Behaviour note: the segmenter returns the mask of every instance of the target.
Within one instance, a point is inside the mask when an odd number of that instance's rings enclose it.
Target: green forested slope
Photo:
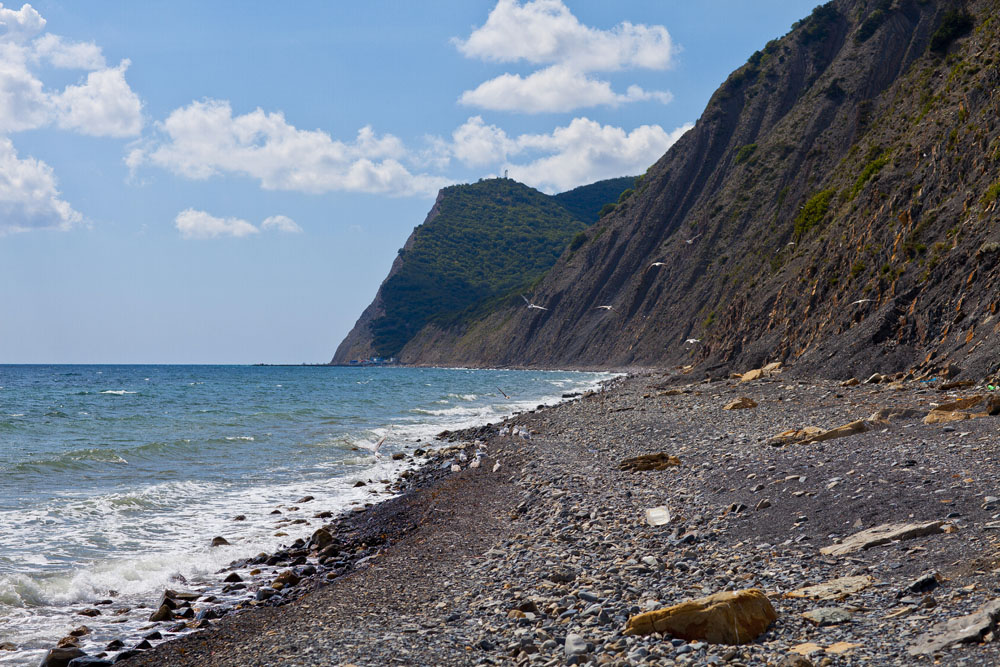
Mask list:
[[[488,179],[475,184],[452,186],[441,190],[435,216],[417,228],[402,251],[400,267],[381,286],[383,313],[371,322],[372,347],[381,356],[394,356],[428,321],[447,319],[481,301],[525,287],[551,267],[573,237],[588,226],[547,195],[510,179]]]

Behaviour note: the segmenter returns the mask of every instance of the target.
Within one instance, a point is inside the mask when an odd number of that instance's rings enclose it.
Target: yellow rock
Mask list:
[[[831,645],[825,649],[827,653],[838,654],[843,654],[861,646],[860,644],[855,644],[842,641]]]
[[[748,397],[742,397],[725,405],[723,409],[728,410],[748,409],[757,407],[757,403]]]
[[[740,378],[742,382],[746,382],[758,379],[764,375],[762,369],[754,369],[742,374]]]
[[[840,383],[840,386],[845,387],[859,386],[860,382],[857,378],[853,377],[849,379]]]
[[[767,443],[773,446],[780,446],[799,442],[805,439],[823,432],[825,430],[818,427],[812,426],[808,426],[801,429],[790,429],[782,432],[772,437]]]
[[[821,442],[866,432],[868,427],[864,420],[858,420],[842,426],[809,436],[802,440],[801,443],[806,443]]]
[[[808,655],[825,650],[822,646],[812,642],[808,642],[800,644],[789,649],[789,651],[800,655]]]
[[[704,641],[715,644],[743,644],[753,641],[764,632],[778,616],[765,594],[756,588],[740,591],[726,591],[631,617],[626,625],[625,635],[646,635],[654,632],[665,633],[689,641]]]

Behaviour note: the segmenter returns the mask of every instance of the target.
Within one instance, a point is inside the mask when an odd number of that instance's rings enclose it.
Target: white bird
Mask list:
[[[605,310],[617,312],[611,305],[599,305],[601,306],[597,306],[593,309],[603,309]]]
[[[685,341],[686,344],[696,344],[701,342],[701,339],[691,338],[690,338]]]
[[[868,302],[872,302],[874,300],[872,299],[860,299],[855,301],[848,305],[855,305]]]
[[[647,271],[652,268],[667,265],[667,262],[658,261],[656,262],[651,263],[647,269]]]
[[[704,233],[699,233],[699,234],[691,238],[686,240],[685,242],[690,245],[693,244],[696,239],[700,237]]]
[[[529,309],[536,309],[543,310],[547,311],[549,309],[544,307],[534,304],[527,299],[524,295],[521,295],[526,304]]]

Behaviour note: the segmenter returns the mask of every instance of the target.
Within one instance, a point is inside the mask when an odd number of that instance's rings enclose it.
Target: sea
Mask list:
[[[219,585],[218,571],[231,561],[285,546],[316,529],[294,525],[277,532],[272,510],[285,510],[305,495],[315,496],[308,507],[337,512],[390,496],[371,496],[370,486],[355,488],[356,481],[395,479],[410,463],[391,459],[393,453],[438,446],[432,439],[440,431],[499,421],[511,414],[566,400],[566,396],[597,388],[611,374],[562,371],[486,370],[393,367],[112,365],[0,365],[0,665],[37,665],[47,649],[82,624],[91,629],[80,644],[91,655],[116,637],[133,643],[148,625],[149,609],[164,588],[204,590]],[[76,612],[91,608],[104,609],[100,616],[84,617]],[[210,547],[214,536],[224,536],[229,546]]]

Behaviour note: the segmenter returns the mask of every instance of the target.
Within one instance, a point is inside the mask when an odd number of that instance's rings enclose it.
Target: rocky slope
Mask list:
[[[426,326],[402,351],[404,362],[434,364],[620,367],[692,364],[713,373],[756,366],[770,360],[794,361],[802,373],[830,372],[843,377],[877,370],[939,372],[948,365],[978,377],[997,372],[997,263],[1000,259],[997,201],[1000,197],[1000,20],[997,0],[960,3],[937,0],[833,0],[756,53],[717,90],[697,124],[640,178],[633,195],[588,230],[586,243],[566,251],[533,292],[532,300],[550,310],[527,309],[512,299],[470,326]]]

